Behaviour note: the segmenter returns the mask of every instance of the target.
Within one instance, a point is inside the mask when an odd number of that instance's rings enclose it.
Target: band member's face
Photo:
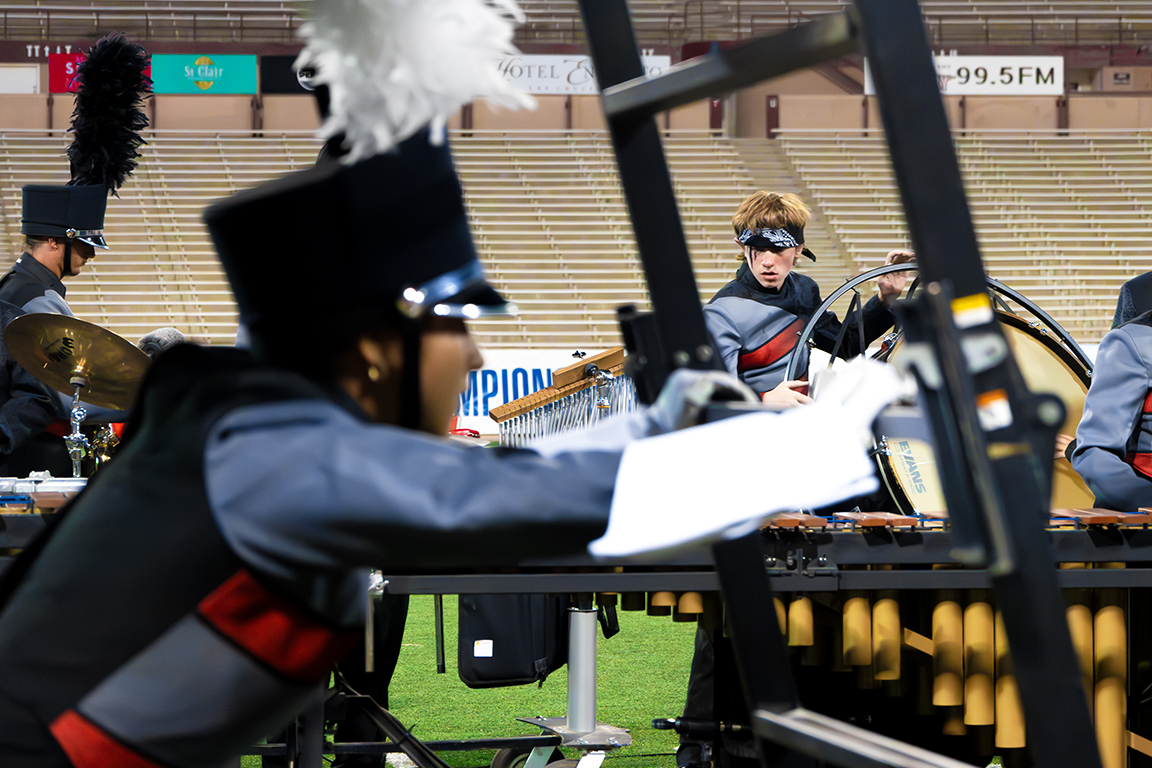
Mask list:
[[[426,320],[421,345],[422,430],[435,434],[446,434],[452,417],[459,405],[459,396],[466,390],[468,373],[483,366],[483,359],[463,320],[454,318],[436,317]]]
[[[745,259],[753,275],[762,287],[772,289],[779,289],[801,253],[804,244],[793,247],[785,248],[779,251],[767,250],[758,250],[750,246],[742,246],[744,253]]]
[[[87,262],[95,256],[95,249],[91,244],[78,240],[73,240],[70,259],[70,275],[74,276],[79,274]]]

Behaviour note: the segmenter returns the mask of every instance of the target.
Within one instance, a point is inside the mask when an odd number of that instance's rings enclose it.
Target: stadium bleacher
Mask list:
[[[479,251],[494,282],[516,300],[523,312],[517,320],[478,321],[474,327],[484,347],[610,346],[620,340],[613,310],[621,303],[647,304],[646,290],[607,135],[601,132],[469,132],[451,137]],[[1118,286],[1129,276],[1152,269],[1152,175],[1145,160],[1152,137],[1134,134],[1019,135],[969,132],[955,140],[988,273],[1028,296],[1083,342],[1095,342],[1108,328]],[[262,136],[151,132],[137,173],[110,204],[107,223],[112,252],[99,254],[82,276],[68,280],[70,303],[77,314],[131,339],[165,324],[219,344],[233,338],[235,307],[199,215],[210,201],[312,163],[319,142],[305,132]],[[726,282],[736,265],[728,220],[741,199],[756,188],[795,189],[811,202],[816,215],[807,238],[821,260],[799,266],[829,292],[850,275],[878,265],[887,250],[909,244],[883,138],[846,133],[787,132],[778,140],[730,139],[704,132],[671,132],[665,142],[703,300]],[[20,185],[65,182],[64,137],[12,131],[0,133],[0,241],[7,245],[0,267],[6,269],[19,251]]]
[[[626,301],[646,305],[646,292],[608,138],[602,131],[465,132],[452,139],[479,250],[495,282],[517,300],[523,311],[518,321],[478,321],[477,334],[484,346],[604,346],[619,342],[613,308]],[[1148,207],[1152,176],[1146,169],[1150,137],[1137,132],[1031,135],[968,131],[955,139],[988,272],[1035,299],[1078,337],[1093,342],[1107,327],[1116,290],[1123,278],[1152,268]],[[235,309],[199,216],[207,202],[313,162],[318,141],[305,133],[151,132],[136,176],[109,206],[108,231],[115,250],[99,256],[83,276],[69,280],[69,299],[77,313],[132,339],[159,325],[174,325],[199,338],[219,342],[233,337]],[[795,189],[811,202],[815,217],[806,234],[820,261],[799,266],[828,292],[857,271],[877,265],[889,248],[907,246],[907,234],[882,138],[846,132],[785,131],[778,140],[730,138],[708,132],[667,132],[666,145],[702,299],[729,280],[736,263],[727,220],[741,199],[754,189]],[[17,0],[0,7],[0,40],[83,39],[114,27],[142,40],[208,40],[237,43],[294,42],[303,8],[291,0],[115,0]],[[1006,0],[921,0],[928,31],[950,30],[986,43],[1002,32],[1025,42],[1098,43],[1152,37],[1152,11],[1139,0],[1018,2]],[[851,0],[629,0],[640,44],[679,45],[688,40],[739,39],[844,9]],[[0,135],[1,268],[19,252],[19,189],[22,183],[64,181],[61,134],[9,130]],[[529,20],[516,34],[520,43],[582,41],[577,0],[520,0]]]

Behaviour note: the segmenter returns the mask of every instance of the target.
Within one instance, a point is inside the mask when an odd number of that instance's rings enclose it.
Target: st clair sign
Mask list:
[[[155,54],[151,57],[153,91],[158,94],[257,94],[257,57],[253,55],[227,55],[223,54],[201,55]]]
[[[595,77],[595,72],[589,55],[520,55],[507,57],[499,61],[499,71],[505,80],[532,94],[581,94],[594,95],[599,92]],[[670,57],[649,55],[641,58],[647,76],[654,76],[670,66]]]

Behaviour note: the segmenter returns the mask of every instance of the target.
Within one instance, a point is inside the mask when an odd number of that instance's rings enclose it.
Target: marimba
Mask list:
[[[963,567],[951,557],[952,535],[944,515],[926,513],[912,516],[855,509],[826,517],[800,512],[779,515],[762,531],[765,563],[772,580],[779,623],[788,642],[808,706],[848,719],[869,718],[876,729],[951,756],[1023,755],[1028,743],[1009,651],[987,571]],[[1141,693],[1152,681],[1152,577],[1152,509],[1131,513],[1084,508],[1054,510],[1048,526],[1068,604],[1067,616],[1106,768],[1141,764],[1152,759],[1152,718]],[[718,583],[706,562],[666,563],[656,572],[625,566],[600,566],[581,573],[530,573],[468,576],[475,591],[596,591],[598,600],[682,621],[700,620],[707,628],[723,627],[723,608],[714,591]],[[570,380],[538,398],[552,408],[587,414],[592,377],[579,365],[569,367]],[[525,400],[507,404],[501,414],[516,414],[538,437],[551,432],[548,420],[532,418],[533,404]],[[424,583],[428,591],[453,591],[450,575]],[[509,444],[522,445],[525,429],[510,430]],[[415,583],[401,577],[396,587],[410,591]]]

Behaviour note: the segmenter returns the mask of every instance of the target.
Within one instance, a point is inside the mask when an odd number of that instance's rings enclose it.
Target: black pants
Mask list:
[[[719,720],[744,723],[748,722],[747,711],[729,642],[725,637],[713,638],[712,633],[698,627],[695,635],[693,656],[683,717],[704,720]],[[719,765],[732,766],[741,765],[740,760],[756,759],[756,751],[750,736],[739,734],[726,734],[712,743],[712,760]],[[696,765],[702,763],[702,748],[708,741],[682,734],[677,755],[677,766]]]

